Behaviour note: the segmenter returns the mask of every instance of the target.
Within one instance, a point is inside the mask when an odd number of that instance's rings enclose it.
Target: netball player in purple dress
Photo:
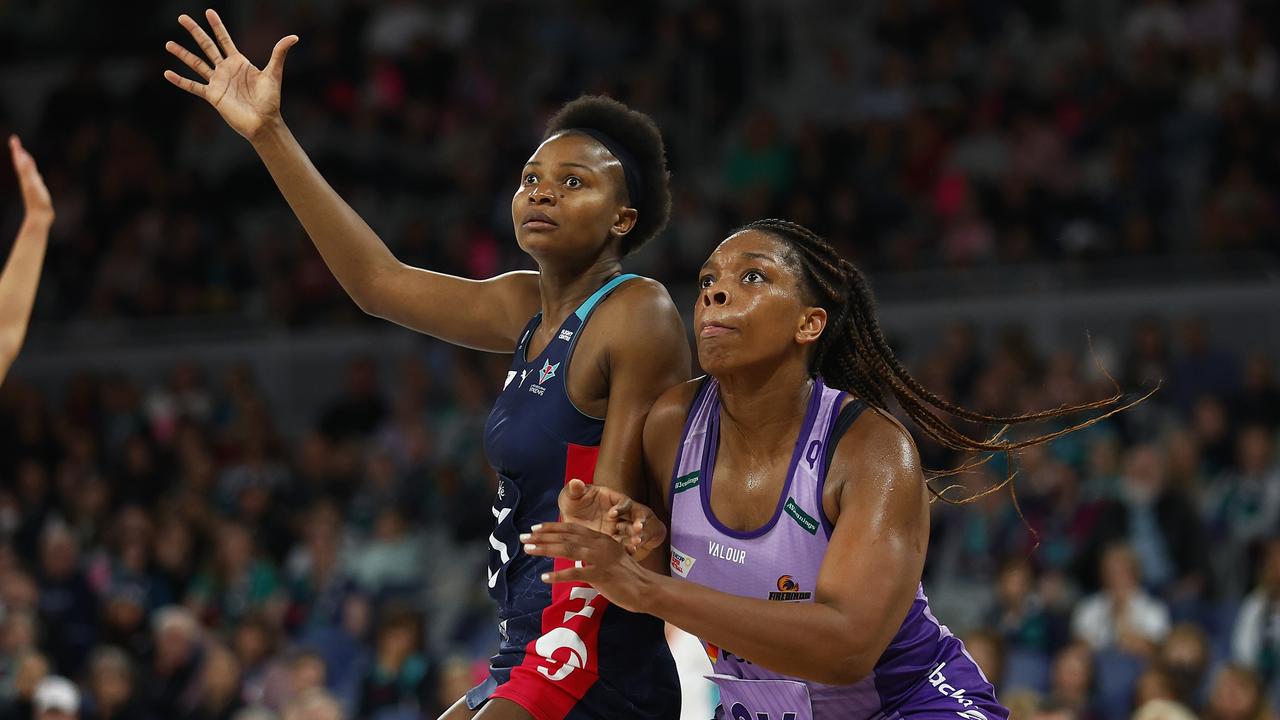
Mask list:
[[[642,568],[612,536],[626,529],[633,551],[661,546],[664,532],[646,508],[632,502],[626,528],[608,528],[608,514],[595,528],[563,523],[543,524],[524,537],[526,552],[576,561],[580,566],[552,573],[545,579],[586,581],[616,605],[660,617],[701,638],[713,663],[721,698],[717,717],[756,720],[935,718],[1006,719],[1009,712],[997,701],[991,684],[958,640],[931,614],[921,581],[929,530],[929,496],[914,443],[905,429],[884,410],[890,395],[926,433],[954,449],[999,450],[1052,439],[1058,432],[1018,443],[971,439],[939,421],[939,412],[1002,423],[1034,421],[1084,409],[1116,408],[1119,398],[1016,417],[985,417],[950,404],[920,386],[892,355],[876,322],[874,303],[863,275],[817,236],[795,223],[769,220],[750,224],[721,243],[702,269],[695,319],[698,358],[709,376],[677,386],[660,397],[646,421],[642,446],[655,497],[664,498],[671,522],[669,576]],[[571,482],[560,504],[597,501],[602,491]]]

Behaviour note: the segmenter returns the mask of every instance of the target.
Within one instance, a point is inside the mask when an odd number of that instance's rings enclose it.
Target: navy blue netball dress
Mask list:
[[[468,707],[476,708],[492,697],[506,698],[524,707],[538,720],[575,720],[627,718],[673,720],[679,716],[680,692],[675,665],[667,645],[662,620],[616,608],[586,583],[545,584],[540,575],[567,567],[570,561],[525,555],[518,537],[536,524],[559,520],[558,493],[570,479],[592,480],[605,420],[584,414],[570,400],[566,384],[574,347],[594,310],[621,284],[637,276],[624,274],[609,281],[566,318],[545,350],[535,357],[527,357],[529,339],[542,320],[541,312],[532,318],[522,333],[504,386],[487,421],[484,434],[485,452],[499,479],[492,511],[497,525],[489,540],[488,588],[499,609],[500,647],[490,664],[490,677],[467,694]]]

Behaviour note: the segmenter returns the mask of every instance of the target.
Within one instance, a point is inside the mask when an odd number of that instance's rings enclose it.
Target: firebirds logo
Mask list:
[[[808,591],[801,591],[798,583],[789,575],[783,575],[778,578],[776,586],[778,591],[769,593],[768,599],[772,601],[792,602],[799,601],[803,601],[811,599],[812,593]]]

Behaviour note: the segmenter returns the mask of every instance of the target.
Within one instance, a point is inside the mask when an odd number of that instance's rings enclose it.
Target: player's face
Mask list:
[[[560,133],[543,142],[522,169],[519,185],[512,201],[512,218],[519,246],[541,263],[567,259],[580,262],[594,259],[609,245],[616,247],[618,240],[635,226],[636,211],[625,206],[624,176],[620,164],[606,148],[588,136],[576,133]]]
[[[815,341],[825,325],[826,311],[808,305],[801,285],[799,272],[791,260],[787,245],[771,235],[758,230],[745,230],[726,239],[712,254],[699,273],[700,291],[694,313],[694,325],[699,363],[708,372],[717,376],[735,370],[777,362],[791,355],[803,357],[807,345]]]

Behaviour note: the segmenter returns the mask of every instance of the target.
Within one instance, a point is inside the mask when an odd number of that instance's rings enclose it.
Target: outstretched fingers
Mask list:
[[[271,57],[266,70],[279,79],[283,73],[283,65],[289,49],[299,41],[298,35],[289,35],[279,40],[273,49]]]
[[[27,152],[16,135],[10,135],[9,144],[14,170],[18,177],[25,209],[28,214],[35,212],[47,211],[51,213],[52,205],[50,194],[32,156]]]
[[[218,65],[224,58],[218,47],[198,23],[188,15],[182,14],[178,19],[180,24],[186,29],[214,66]]]
[[[169,40],[165,45],[166,50],[176,57],[205,80],[209,80],[213,72],[212,68],[197,56],[186,49],[177,43]]]
[[[164,78],[181,89],[203,99],[207,99],[205,91],[206,85],[199,84],[187,78],[180,76],[175,72],[167,69],[164,73]]]
[[[237,49],[220,17],[216,11],[212,9],[206,9],[206,16],[217,39],[219,44],[227,57],[229,57],[238,53]]]

